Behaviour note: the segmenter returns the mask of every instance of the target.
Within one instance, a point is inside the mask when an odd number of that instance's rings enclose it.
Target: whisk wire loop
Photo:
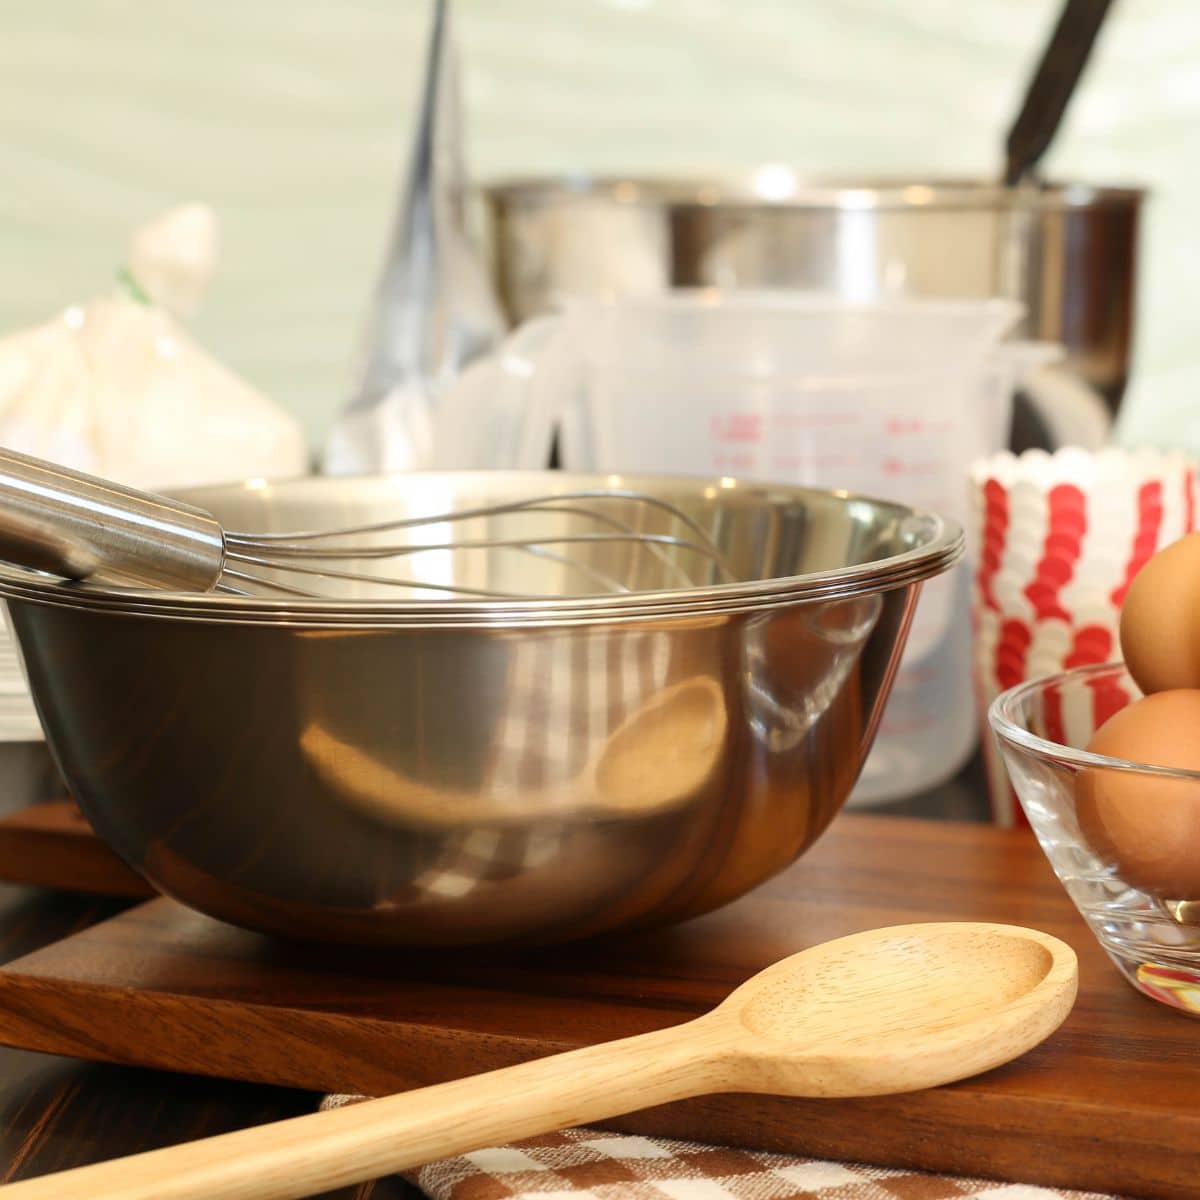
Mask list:
[[[528,600],[538,594],[404,575],[391,576],[343,569],[327,564],[413,558],[425,554],[457,554],[514,550],[557,564],[613,594],[638,590],[627,580],[639,578],[636,551],[651,554],[674,586],[695,586],[700,581],[680,558],[706,564],[724,583],[735,578],[714,541],[699,523],[668,501],[629,489],[587,489],[447,512],[326,530],[224,534],[227,564],[222,577],[281,593],[300,596],[320,595],[279,579],[240,569],[247,566],[269,571],[373,586],[438,592],[473,598]],[[426,528],[533,513],[580,518],[604,527],[600,531],[527,533],[519,536],[468,537],[456,540],[389,542],[377,546],[361,539]],[[686,530],[686,535],[642,529],[593,503],[589,507],[578,502],[619,500],[644,515],[648,511],[663,514]],[[628,545],[635,553],[624,579],[594,562],[552,547],[585,547]]]

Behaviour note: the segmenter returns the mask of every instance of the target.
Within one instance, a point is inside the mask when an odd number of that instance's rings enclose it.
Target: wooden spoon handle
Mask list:
[[[703,1018],[672,1028],[544,1058],[472,1077],[8,1185],[10,1200],[291,1200],[410,1168],[445,1157],[734,1085],[734,1058],[720,1052],[728,1040],[720,1023]]]

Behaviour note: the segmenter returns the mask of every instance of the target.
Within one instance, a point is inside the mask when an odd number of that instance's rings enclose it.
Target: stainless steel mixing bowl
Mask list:
[[[253,928],[302,938],[417,945],[568,939],[641,924],[676,921],[727,902],[794,860],[819,836],[847,797],[872,739],[922,581],[949,567],[961,552],[961,534],[951,523],[892,504],[835,493],[721,481],[495,473],[255,483],[179,494],[235,529],[264,530],[330,526],[479,505],[520,495],[616,484],[654,493],[681,507],[717,541],[737,581],[682,588],[667,566],[648,567],[634,595],[535,601],[430,601],[406,608],[367,595],[320,601],[122,591],[66,585],[18,568],[0,569],[0,585],[50,747],[69,786],[100,835],[164,892],[216,917]],[[512,576],[511,552],[490,551],[471,568],[442,558],[440,568],[502,581]],[[556,572],[524,556],[520,572]],[[602,559],[613,546],[583,547]],[[561,514],[564,531],[580,518]]]

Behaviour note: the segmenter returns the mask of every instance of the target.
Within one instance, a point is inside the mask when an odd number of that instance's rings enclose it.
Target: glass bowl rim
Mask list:
[[[1123,661],[1111,661],[1106,663],[1086,665],[1036,677],[1016,685],[999,694],[989,706],[987,714],[989,725],[999,739],[1047,761],[1087,769],[1101,768],[1174,779],[1200,782],[1200,770],[1164,767],[1101,755],[1054,742],[1033,733],[1014,719],[1011,712],[1032,694],[1065,683],[1075,683],[1093,677],[1119,672],[1129,678],[1127,667]]]

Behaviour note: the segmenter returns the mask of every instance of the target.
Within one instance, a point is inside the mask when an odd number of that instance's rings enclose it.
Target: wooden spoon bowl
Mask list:
[[[757,1091],[806,1096],[862,1096],[927,1088],[978,1073],[1012,1059],[1049,1035],[1063,1021],[1075,998],[1075,955],[1057,939],[1018,927],[972,923],[888,927],[832,941],[782,960],[748,980],[710,1014],[710,1018],[734,1016],[754,1038],[739,1047],[768,1077]]]

